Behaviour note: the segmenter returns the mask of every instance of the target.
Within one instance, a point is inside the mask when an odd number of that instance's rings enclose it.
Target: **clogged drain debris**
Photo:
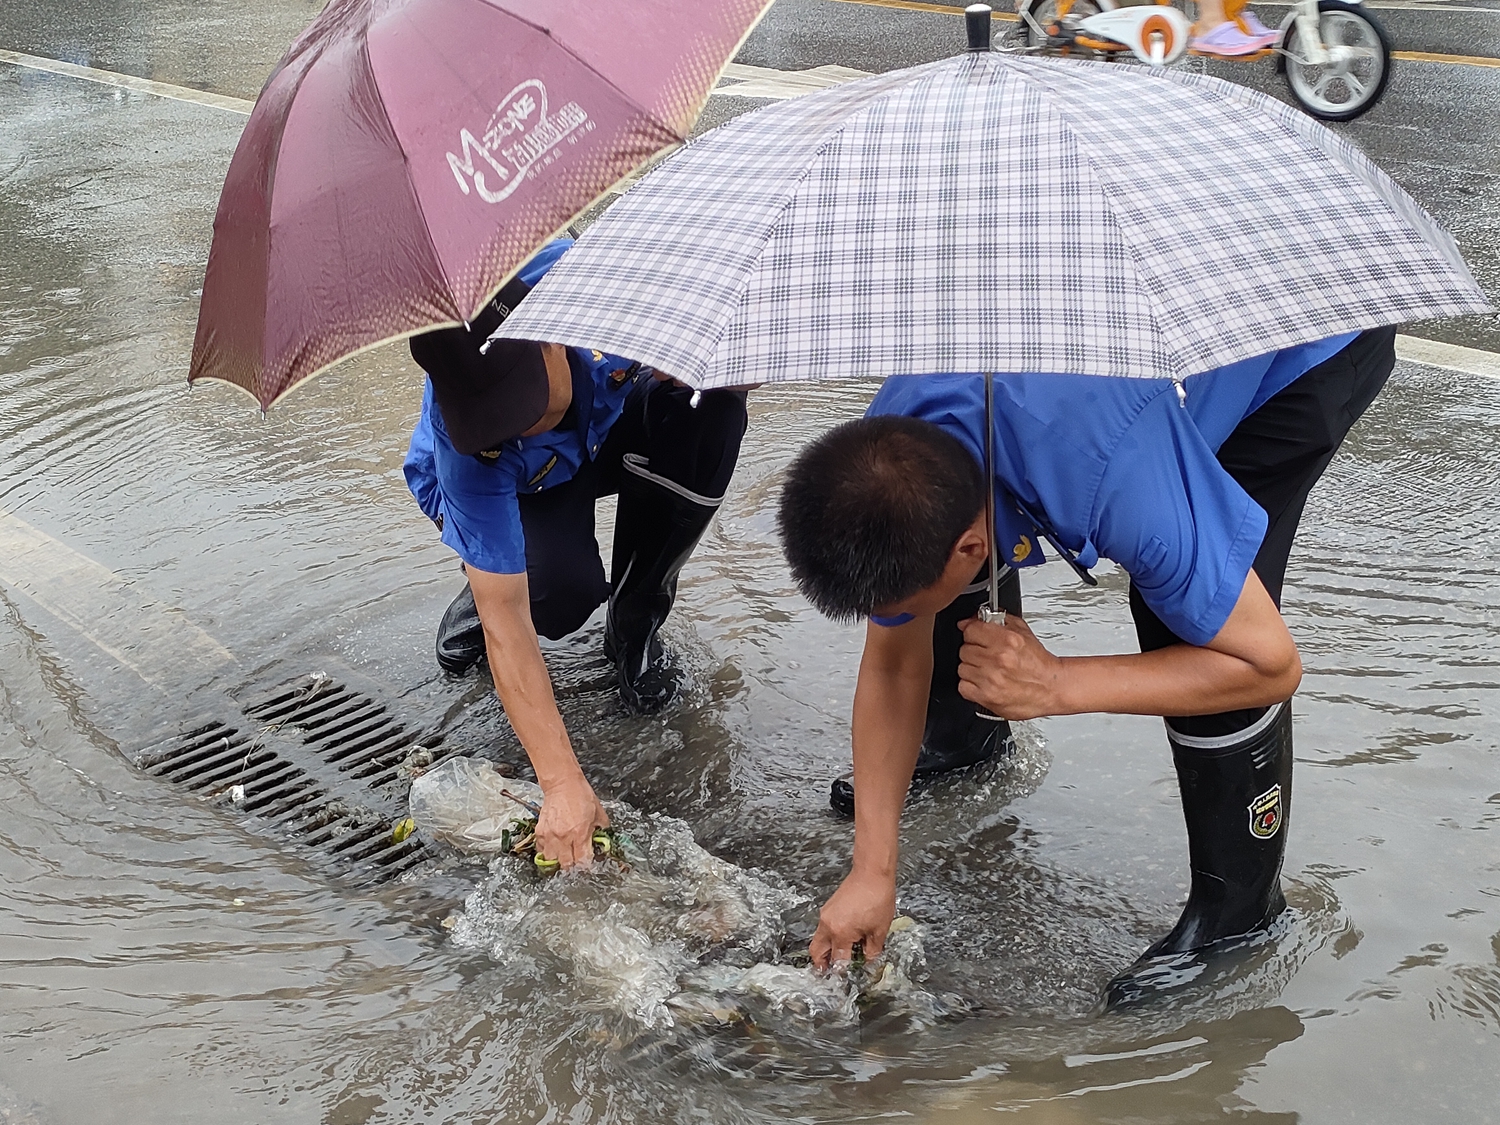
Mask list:
[[[412,821],[434,839],[464,853],[483,855],[507,855],[531,862],[540,873],[551,874],[559,868],[558,862],[537,854],[535,836],[543,792],[533,782],[501,777],[487,761],[470,758],[453,758],[414,780],[409,799]],[[599,828],[593,835],[595,860],[609,860],[628,871],[631,860],[632,843],[612,828]]]
[[[597,860],[589,871],[555,878],[536,864],[531,840],[541,793],[530,783],[500,777],[486,761],[454,758],[424,775],[412,786],[411,813],[422,835],[488,861],[488,876],[453,918],[452,941],[485,952],[513,976],[535,976],[538,986],[569,988],[578,1006],[623,1016],[653,1029],[682,1025],[851,1025],[872,1009],[927,1024],[966,1007],[955,997],[933,995],[920,986],[925,974],[921,925],[898,917],[882,957],[825,975],[807,965],[804,930],[815,903],[771,872],[742,869],[698,846],[687,824],[677,818],[640,812],[615,801],[606,804],[616,828],[595,842]]]

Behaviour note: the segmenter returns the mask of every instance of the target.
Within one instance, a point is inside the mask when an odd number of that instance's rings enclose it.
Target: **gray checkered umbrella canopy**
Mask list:
[[[703,389],[759,382],[978,371],[1179,378],[1268,351],[1366,327],[1489,310],[1448,233],[1352,145],[1291,108],[1237,85],[1181,72],[982,52],[866,79],[748,113],[696,140],[648,176],[591,228],[506,322],[503,335],[599,348],[631,356]]]

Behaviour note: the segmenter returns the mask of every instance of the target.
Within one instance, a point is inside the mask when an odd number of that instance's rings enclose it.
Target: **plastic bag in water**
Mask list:
[[[790,919],[813,901],[771,873],[740,868],[700,847],[685,821],[612,802],[606,807],[629,849],[629,863],[593,866],[591,878],[537,879],[530,863],[495,858],[487,881],[472,894],[453,924],[453,939],[460,946],[483,949],[515,973],[533,972],[554,991],[561,981],[578,990],[571,1002],[583,1008],[612,1009],[652,1028],[670,1027],[678,1023],[763,1022],[786,1016],[799,1023],[845,1025],[858,1021],[861,999],[883,1000],[918,1017],[944,1015],[943,1001],[927,995],[912,979],[922,963],[921,930],[904,917],[894,926],[882,961],[861,973],[819,974],[807,965],[783,963]],[[425,834],[465,852],[498,857],[519,823],[532,821],[543,796],[535,784],[500,777],[486,760],[454,757],[414,781],[410,796],[411,815]]]
[[[518,822],[535,819],[535,812],[523,802],[539,807],[542,801],[541,788],[528,781],[501,777],[487,760],[464,757],[450,758],[413,781],[409,797],[410,812],[419,829],[429,836],[464,852],[490,856],[502,852],[502,838],[510,835]]]

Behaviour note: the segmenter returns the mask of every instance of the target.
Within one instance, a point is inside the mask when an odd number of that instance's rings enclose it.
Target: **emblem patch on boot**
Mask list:
[[[1278,783],[1254,799],[1248,806],[1249,818],[1249,828],[1251,835],[1258,839],[1269,839],[1275,836],[1282,824],[1284,816],[1281,787]]]

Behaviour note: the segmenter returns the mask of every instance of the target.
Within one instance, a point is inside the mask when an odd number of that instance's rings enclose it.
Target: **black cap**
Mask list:
[[[968,51],[989,51],[991,47],[991,25],[992,9],[989,5],[977,3],[965,7]]]
[[[426,332],[410,338],[411,357],[428,373],[448,437],[457,451],[466,455],[493,450],[528,429],[544,416],[549,402],[549,384],[540,344],[526,341],[499,339],[482,352],[481,347],[531,288],[516,278],[501,290],[467,328],[459,326]]]

